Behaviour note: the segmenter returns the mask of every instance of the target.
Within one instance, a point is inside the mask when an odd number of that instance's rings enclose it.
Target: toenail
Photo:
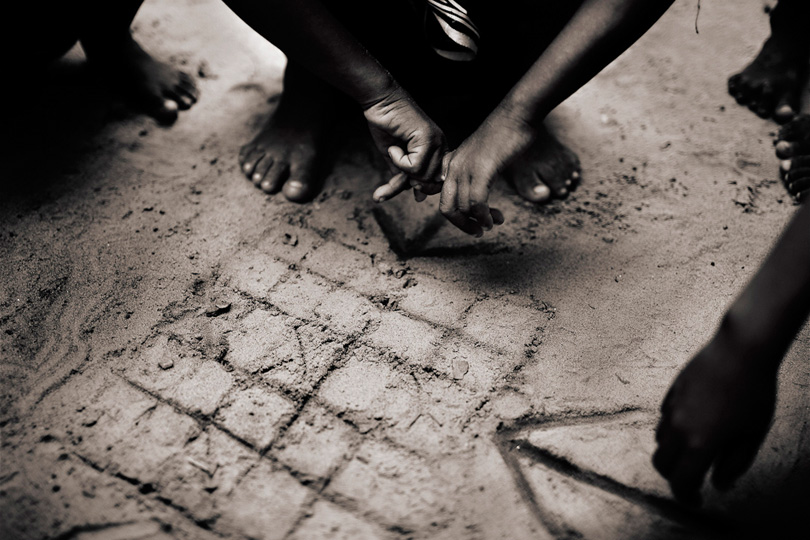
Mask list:
[[[580,176],[579,172],[575,171],[572,174],[572,178],[575,180],[579,178]]]
[[[178,105],[175,101],[171,100],[165,100],[163,104],[164,109],[168,111],[177,111],[178,109]]]
[[[572,184],[572,180],[570,179],[566,179],[565,181],[565,185],[567,186],[571,186]]]
[[[549,188],[544,184],[539,184],[535,186],[534,185],[533,191],[536,195],[541,196],[547,196],[550,192]]]
[[[791,160],[782,160],[780,163],[780,167],[782,171],[786,172],[790,170],[791,166]]]
[[[568,190],[564,188],[560,188],[558,192],[559,196],[563,196],[567,195],[568,191]]]
[[[258,182],[261,180],[261,176],[259,173],[255,173],[252,177],[254,182]]]
[[[776,146],[776,151],[784,153],[790,151],[791,147],[790,143],[786,141],[779,141]]]
[[[247,162],[243,165],[243,169],[245,172],[249,172],[251,168],[251,164]]]

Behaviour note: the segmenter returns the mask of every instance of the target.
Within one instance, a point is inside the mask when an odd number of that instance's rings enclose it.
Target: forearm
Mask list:
[[[565,27],[503,101],[500,108],[501,112],[515,116],[531,124],[541,123],[548,113],[587,82],[643,35],[663,14],[674,0],[586,0]]]
[[[317,0],[225,0],[230,8],[257,32],[284,52],[288,58],[300,64],[365,107],[369,106],[384,97],[395,85],[392,77],[330,12]]]
[[[804,204],[799,210],[769,255],[752,280],[732,305],[724,318],[719,334],[723,334],[755,352],[751,357],[759,358],[766,366],[775,370],[810,312],[810,205]]]

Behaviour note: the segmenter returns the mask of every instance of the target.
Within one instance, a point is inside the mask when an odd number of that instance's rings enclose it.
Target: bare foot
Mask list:
[[[285,89],[278,107],[261,131],[252,141],[242,147],[239,154],[239,160],[242,171],[257,187],[270,194],[282,191],[289,201],[301,203],[310,201],[320,193],[326,177],[321,166],[324,135],[334,116],[335,99],[331,90],[310,84],[303,88],[302,84],[312,82],[304,79],[307,75],[292,72],[289,65],[285,77]]]
[[[101,52],[95,47],[88,52],[88,58],[121,94],[131,99],[136,106],[165,125],[175,122],[178,116],[178,110],[187,110],[198,100],[198,91],[192,78],[186,73],[155,59],[140,47],[132,38],[124,40],[121,44]]]
[[[807,55],[801,53],[801,48],[789,39],[770,37],[764,44],[757,57],[741,72],[730,77],[728,84],[729,92],[739,104],[746,106],[762,118],[772,117],[781,124],[791,120],[799,109],[800,92],[806,76]]]
[[[802,202],[810,196],[810,115],[804,114],[799,116],[781,128],[776,146],[776,152],[781,161],[780,169],[784,183],[789,192]]]
[[[569,192],[575,189],[581,176],[580,161],[576,154],[561,143],[544,128],[537,136],[531,147],[506,171],[505,177],[514,187],[518,194],[528,201],[535,203],[545,202],[552,198],[565,198]]]

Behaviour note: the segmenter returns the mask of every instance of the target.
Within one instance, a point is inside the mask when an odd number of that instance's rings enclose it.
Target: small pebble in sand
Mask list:
[[[161,359],[160,359],[158,363],[159,367],[164,370],[168,370],[174,366],[174,361],[170,358],[165,357]]]
[[[285,233],[282,237],[281,242],[286,245],[291,245],[289,246],[293,247],[297,246],[298,242],[298,240],[297,235],[293,234]]]
[[[229,312],[231,307],[231,303],[221,301],[217,302],[208,308],[205,312],[206,316],[213,317]]]
[[[469,369],[469,363],[464,360],[454,360],[453,363],[453,378],[457,380],[462,379]]]

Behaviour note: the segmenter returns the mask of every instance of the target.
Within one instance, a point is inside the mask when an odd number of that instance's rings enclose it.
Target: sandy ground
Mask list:
[[[753,470],[726,496],[706,488],[702,511],[676,505],[649,463],[658,404],[675,374],[712,332],[724,309],[748,279],[795,208],[778,181],[772,146],[775,125],[737,106],[725,91],[726,78],[751,60],[769,31],[761,0],[704,2],[695,34],[695,1],[680,1],[640,42],[553,113],[552,126],[582,157],[585,182],[568,200],[533,209],[503,187],[493,197],[508,223],[479,241],[436,225],[431,208],[402,200],[375,209],[369,194],[383,176],[360,125],[341,127],[333,145],[339,160],[320,199],[304,207],[262,195],[238,172],[236,154],[273,108],[281,88],[283,57],[213,0],[148,1],[135,20],[135,35],[146,48],[197,75],[203,98],[169,130],[130,113],[91,79],[76,49],[20,105],[32,109],[25,123],[11,126],[0,194],[0,345],[2,353],[2,466],[0,474],[0,535],[4,538],[301,538],[695,538],[768,529],[809,500],[797,498],[797,486],[806,485],[810,452],[808,401],[810,334],[804,329],[783,365],[776,422]]]

